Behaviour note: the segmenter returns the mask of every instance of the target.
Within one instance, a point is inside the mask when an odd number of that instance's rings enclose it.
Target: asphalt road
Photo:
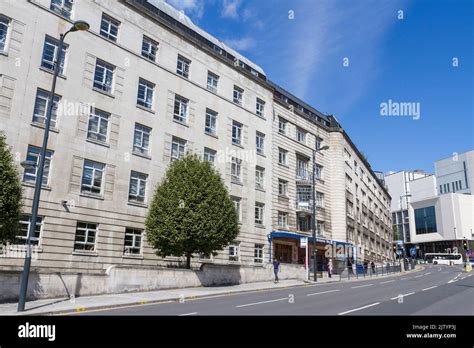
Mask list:
[[[204,298],[190,299],[168,303],[141,305],[102,310],[87,311],[76,315],[172,315],[176,316],[203,315],[474,315],[474,273],[466,273],[461,266],[440,266],[428,265],[422,271],[414,272],[399,276],[379,278],[374,277],[356,281],[310,285],[216,296]]]

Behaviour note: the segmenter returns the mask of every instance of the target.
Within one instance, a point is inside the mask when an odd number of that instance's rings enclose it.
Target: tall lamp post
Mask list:
[[[313,200],[312,209],[312,233],[314,245],[313,252],[313,260],[314,280],[316,283],[317,279],[317,259],[316,236],[316,192],[315,188],[316,184],[316,153],[324,150],[328,150],[330,146],[324,146],[320,148],[313,149],[313,162],[312,185],[312,202]]]
[[[49,135],[51,116],[54,105],[54,98],[57,78],[59,74],[63,47],[65,37],[71,32],[82,31],[87,31],[90,27],[88,23],[78,19],[66,33],[60,35],[60,37],[57,54],[54,64],[54,73],[51,90],[48,100],[47,110],[42,148],[40,152],[38,165],[31,161],[26,161],[22,162],[22,166],[27,169],[36,168],[36,178],[31,218],[26,241],[26,252],[23,269],[17,311],[21,312],[25,310],[28,283],[31,261],[31,238],[35,231],[39,205],[44,168],[47,146]]]

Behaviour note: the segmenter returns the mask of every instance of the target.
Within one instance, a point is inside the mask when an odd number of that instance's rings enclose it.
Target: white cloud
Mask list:
[[[238,9],[240,4],[240,0],[223,0],[223,7],[221,12],[221,16],[227,18],[238,19],[239,17]]]
[[[204,9],[205,1],[201,0],[166,0],[169,4],[176,8],[185,12],[185,14],[194,16],[197,18],[201,18],[204,14]]]
[[[245,38],[223,40],[229,46],[237,51],[247,51],[255,47],[256,45],[256,40],[250,37],[243,37]]]

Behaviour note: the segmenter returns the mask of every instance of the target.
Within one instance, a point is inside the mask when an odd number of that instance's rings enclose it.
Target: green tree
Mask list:
[[[201,254],[208,255],[223,249],[237,237],[239,232],[238,217],[233,203],[219,173],[213,166],[196,155],[187,154],[184,158],[171,163],[162,181],[157,187],[146,218],[145,224],[148,243],[156,250],[157,255],[164,257],[169,255],[186,257],[186,267],[190,269],[192,254]]]
[[[0,132],[0,245],[13,241],[18,233],[19,222],[21,214],[22,204],[22,189],[18,172],[14,163],[14,159],[9,149],[4,135]]]

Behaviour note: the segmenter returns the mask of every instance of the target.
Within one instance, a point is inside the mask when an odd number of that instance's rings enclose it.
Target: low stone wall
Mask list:
[[[221,286],[273,280],[273,266],[269,264],[258,267],[235,265],[225,265],[203,264],[200,270],[195,270],[160,268],[132,268],[116,266],[111,266],[101,274],[31,272],[28,287],[28,300],[48,298],[94,295],[101,294],[120,293],[205,286]],[[0,271],[0,303],[18,301],[21,273],[16,271]],[[305,269],[300,265],[282,264],[279,279],[305,279]]]

